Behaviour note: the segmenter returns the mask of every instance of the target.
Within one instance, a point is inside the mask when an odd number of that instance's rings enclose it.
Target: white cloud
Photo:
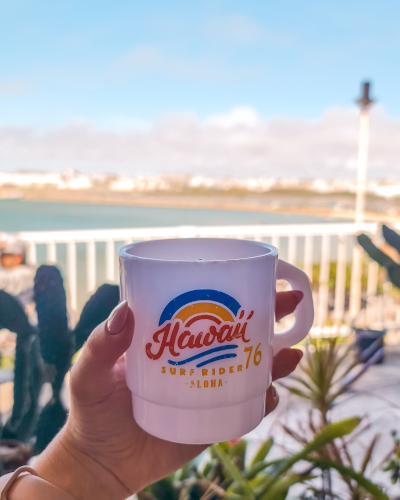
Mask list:
[[[262,120],[258,113],[253,109],[253,108],[244,106],[234,108],[226,113],[219,114],[213,115],[208,118],[205,123],[206,125],[224,128],[246,127],[255,127],[261,124]]]
[[[119,126],[115,131],[102,130],[92,124],[82,122],[43,133],[34,130],[6,127],[0,128],[0,164],[3,170],[30,170],[59,171],[71,166],[81,172],[107,172],[128,175],[186,174],[207,176],[248,178],[255,177],[342,178],[355,177],[358,133],[358,109],[331,108],[317,120],[311,121],[300,119],[276,118],[264,121],[253,108],[240,107],[221,114],[211,116],[201,124],[194,114],[174,115],[161,118],[148,127],[128,131]],[[391,118],[377,105],[371,115],[371,141],[369,165],[369,178],[398,178],[400,174],[400,121]],[[126,117],[126,124],[136,123],[133,119]]]

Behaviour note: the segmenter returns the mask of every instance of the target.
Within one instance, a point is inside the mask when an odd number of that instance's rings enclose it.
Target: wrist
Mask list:
[[[115,475],[101,464],[80,450],[76,445],[67,427],[64,427],[56,437],[35,461],[33,465],[41,478],[63,490],[77,500],[124,500],[131,494],[120,482]]]

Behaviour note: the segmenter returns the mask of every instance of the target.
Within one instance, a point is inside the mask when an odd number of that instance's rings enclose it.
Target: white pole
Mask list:
[[[357,170],[357,188],[356,203],[355,220],[356,224],[360,224],[364,221],[365,215],[366,187],[368,158],[369,132],[369,108],[373,101],[369,98],[369,93],[370,83],[363,83],[363,93],[361,98],[358,102],[361,109],[359,131],[359,140]],[[357,243],[353,250],[352,268],[350,294],[350,315],[353,320],[360,312],[361,305],[362,281],[362,270],[363,250]]]
[[[368,152],[369,134],[369,106],[362,106],[361,111],[359,129],[359,143],[358,152],[357,175],[357,184],[356,207],[355,222],[360,223],[364,221],[365,217],[366,182],[367,178]]]

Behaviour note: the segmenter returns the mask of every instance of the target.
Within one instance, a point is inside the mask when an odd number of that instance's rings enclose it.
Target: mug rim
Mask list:
[[[169,263],[173,263],[190,264],[197,263],[201,264],[217,262],[230,262],[245,261],[269,257],[274,257],[278,255],[278,249],[272,245],[262,242],[242,239],[234,238],[195,238],[168,238],[162,239],[141,241],[125,245],[118,250],[118,254],[120,258],[135,260]],[[235,242],[240,241],[254,245],[263,247],[269,250],[269,252],[254,256],[230,259],[205,259],[199,260],[161,259],[156,258],[139,256],[128,253],[127,249],[141,244],[162,242],[166,241],[199,240],[199,239],[213,242],[217,242],[222,240]]]

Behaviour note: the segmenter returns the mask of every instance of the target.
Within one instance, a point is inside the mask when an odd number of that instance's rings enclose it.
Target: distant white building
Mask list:
[[[70,189],[74,190],[89,189],[92,187],[92,181],[90,176],[76,173],[72,169],[68,169],[65,173],[40,173],[22,172],[20,173],[0,172],[0,186],[9,186],[22,188],[37,187],[43,188],[48,187],[52,187],[58,189]]]
[[[292,178],[281,179],[264,177],[243,179],[196,176],[171,175],[167,176],[108,177],[104,175],[88,175],[77,173],[72,168],[60,173],[18,173],[0,172],[0,187],[6,186],[10,187],[23,188],[35,187],[40,188],[50,188],[62,190],[88,190],[99,185],[114,192],[139,192],[146,193],[160,191],[166,192],[187,189],[206,189],[220,191],[228,191],[232,189],[239,189],[257,193],[265,193],[275,188],[284,189],[298,189],[325,194],[343,192],[354,194],[357,189],[356,181],[351,179],[329,180],[325,179],[303,180]],[[383,198],[392,198],[400,195],[400,181],[380,181],[372,180],[367,183],[367,192]]]

